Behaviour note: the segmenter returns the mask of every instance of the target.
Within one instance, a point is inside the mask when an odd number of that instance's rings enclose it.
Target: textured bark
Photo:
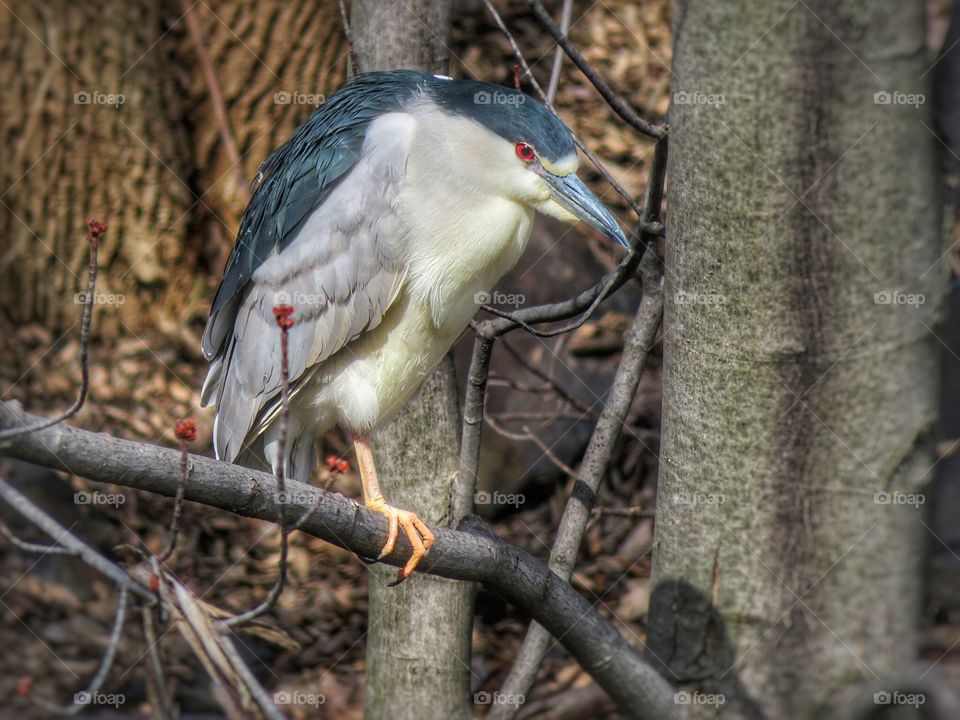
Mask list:
[[[424,717],[472,718],[470,691],[470,656],[474,585],[416,574],[397,587],[388,587],[397,574],[390,568],[371,566],[369,574],[370,602],[365,689],[365,717],[375,720],[389,717],[395,720],[420,720]],[[451,489],[457,468],[459,416],[453,362],[446,357],[418,394],[389,426],[374,435],[374,454],[385,497],[393,505],[414,511],[427,523],[448,523]],[[450,0],[419,0],[394,6],[374,0],[354,0],[352,12],[352,40],[363,71],[403,68],[445,73],[449,63]]]
[[[929,434],[936,415],[938,342],[933,334],[945,274],[940,265],[941,201],[930,106],[875,103],[874,92],[930,93],[917,80],[926,70],[923,3],[886,0],[846,4],[688,0],[678,6],[671,134],[665,335],[664,411],[649,640],[650,650],[677,678],[701,692],[725,694],[724,717],[834,717],[836,693],[897,673],[916,656],[915,627],[919,612],[923,506],[875,503],[877,493],[921,494],[933,463]],[[882,304],[882,292],[925,295],[920,306]],[[702,696],[691,705],[691,717],[714,717],[717,708]],[[725,104],[708,103],[710,94],[724,96]]]
[[[353,19],[352,40],[363,71],[406,68],[441,74],[449,73],[452,0],[406,0],[399,4],[386,3],[381,0],[353,0]]]
[[[399,720],[420,720],[424,717],[471,718],[470,685],[471,635],[474,593],[472,584],[416,573],[398,587],[388,587],[397,575],[394,567],[374,565],[369,568],[369,618],[367,646],[365,712],[368,718],[390,717]],[[448,522],[450,489],[457,467],[459,413],[452,361],[446,357],[415,398],[390,425],[375,434],[374,453],[385,496],[394,506],[415,510],[428,525],[444,524]]]
[[[180,48],[184,65],[189,67],[187,103],[198,189],[205,202],[197,208],[201,231],[217,238],[224,253],[230,250],[247,198],[247,189],[260,163],[289,137],[295,128],[346,79],[347,52],[337,0],[215,0],[193,5],[203,44],[213,66],[239,159],[239,165],[224,144],[221,124],[213,111],[208,84],[199,67],[196,43],[188,33],[181,31]]]
[[[198,60],[197,39],[187,32],[188,19],[179,0],[146,3],[114,0],[87,2],[13,0],[0,7],[0,144],[5,149],[0,170],[0,348],[6,349],[1,370],[5,379],[17,380],[31,364],[20,350],[24,342],[10,330],[36,323],[57,338],[75,325],[79,312],[73,298],[85,281],[85,220],[93,215],[109,224],[100,252],[99,294],[123,297],[123,303],[105,302],[96,311],[97,344],[108,347],[134,332],[150,344],[158,330],[181,340],[190,320],[199,320],[233,242],[255,169],[345,78],[347,59],[337,0],[217,0],[188,4],[226,109],[228,128],[238,150],[232,154],[224,150],[223,127],[212,107],[210,85]],[[122,105],[101,104],[96,94],[124,96]]]
[[[89,2],[13,0],[0,9],[0,107],[0,145],[5,149],[0,169],[0,297],[2,336],[9,339],[8,327],[32,321],[40,322],[56,337],[77,321],[74,295],[85,284],[85,220],[94,215],[111,227],[101,247],[100,292],[126,295],[116,314],[127,323],[135,323],[153,304],[176,301],[192,283],[189,273],[166,271],[193,266],[193,254],[184,243],[192,197],[184,182],[192,173],[182,148],[187,146],[182,107],[171,65],[171,43],[164,23],[169,6],[164,3],[132,3],[121,0],[100,0]]]

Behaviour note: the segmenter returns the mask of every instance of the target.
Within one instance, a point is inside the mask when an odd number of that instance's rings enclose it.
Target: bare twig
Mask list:
[[[89,389],[89,365],[88,361],[90,334],[98,266],[97,256],[100,239],[107,229],[106,224],[91,218],[87,223],[89,231],[86,237],[90,247],[89,254],[87,288],[81,322],[80,350],[81,384],[76,400],[68,409],[53,418],[45,419],[29,426],[0,431],[0,441],[9,439],[55,425],[75,415],[84,405]]]
[[[564,55],[563,49],[558,46],[555,51],[553,66],[552,67],[546,96],[547,104],[552,106],[554,102],[558,88]],[[564,0],[561,12],[561,30],[564,35],[568,32],[570,23],[572,7],[572,0]]]
[[[180,473],[177,491],[175,498],[174,511],[170,531],[170,537],[167,548],[158,556],[159,562],[164,562],[172,555],[176,548],[180,520],[182,512],[183,496],[188,477],[188,462],[189,456],[188,445],[196,439],[196,424],[192,419],[178,420],[175,426],[175,435],[181,445],[181,454]]]
[[[174,714],[173,703],[167,689],[155,626],[155,608],[142,608],[141,613],[146,651],[148,699],[155,710],[156,715],[166,720],[174,720]]]
[[[350,61],[354,76],[363,72],[363,71],[356,52],[352,37],[348,12],[345,4],[345,0],[339,0],[339,10],[343,26],[345,38],[348,46]]]
[[[586,414],[591,412],[591,408],[570,393],[551,376],[541,370],[532,363],[513,347],[512,343],[507,338],[503,338],[503,347],[514,359],[518,363],[529,372],[540,379],[556,393],[561,398],[582,413]]]
[[[294,310],[290,305],[280,304],[273,309],[276,321],[280,330],[281,360],[281,406],[277,447],[277,458],[274,464],[278,493],[274,498],[277,510],[277,520],[280,532],[280,552],[277,578],[267,597],[257,606],[250,610],[223,621],[224,626],[233,627],[250,622],[272,609],[284,590],[288,568],[289,532],[286,521],[286,508],[288,499],[286,487],[286,445],[288,429],[289,407],[289,331],[295,325],[292,316]],[[301,516],[298,525],[304,522],[305,518]]]
[[[26,552],[35,553],[45,555],[55,554],[68,555],[77,555],[76,551],[65,548],[58,545],[44,545],[28,542],[16,537],[5,523],[0,522],[0,534],[2,534],[16,547]]]
[[[222,650],[230,661],[234,670],[243,681],[259,707],[269,720],[286,720],[279,710],[239,655],[232,639],[224,636],[221,646]]]
[[[79,539],[2,478],[0,478],[0,498],[54,540],[56,544],[70,552],[108,578],[119,587],[130,590],[152,605],[156,601],[153,593],[146,587],[132,580],[124,570],[114,563],[108,560]],[[18,442],[17,447],[29,445],[39,436],[46,432],[52,432],[50,427],[26,436]],[[0,413],[4,420],[3,424],[9,426],[10,414]]]
[[[485,414],[485,420],[495,432],[509,439],[520,441],[527,441],[532,442],[555,467],[570,478],[574,480],[578,479],[576,471],[557,457],[550,447],[545,443],[526,425],[522,426],[522,433],[515,433],[508,430],[503,427],[489,414]]]
[[[208,91],[209,96],[219,128],[219,132],[227,157],[236,176],[237,188],[245,202],[249,201],[251,193],[245,174],[237,144],[230,124],[230,120],[217,78],[215,69],[207,50],[202,31],[194,10],[197,3],[189,0],[181,0],[186,26],[195,50]]]
[[[77,694],[73,703],[64,707],[56,705],[42,698],[33,697],[33,702],[47,710],[60,715],[71,716],[76,715],[94,700],[99,692],[113,664],[124,626],[129,598],[128,586],[122,584],[119,589],[118,603],[113,626],[107,647],[97,672],[84,691]]]
[[[620,95],[614,91],[592,67],[567,38],[565,33],[558,27],[549,14],[538,0],[526,0],[541,24],[553,37],[574,63],[594,86],[608,104],[625,122],[638,131],[652,138],[660,138],[666,136],[666,129],[660,125],[655,125],[643,119],[630,107],[626,103]]]

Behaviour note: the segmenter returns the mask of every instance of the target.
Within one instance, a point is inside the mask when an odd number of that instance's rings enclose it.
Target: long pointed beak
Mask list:
[[[562,177],[545,171],[540,175],[549,184],[554,200],[577,217],[599,230],[608,238],[624,247],[629,248],[629,242],[613,216],[607,209],[574,173]]]

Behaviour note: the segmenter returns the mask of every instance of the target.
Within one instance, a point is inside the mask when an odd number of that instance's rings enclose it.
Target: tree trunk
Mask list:
[[[187,115],[191,131],[198,190],[204,201],[197,209],[199,236],[216,238],[216,244],[224,256],[215,263],[216,272],[223,268],[248,198],[248,187],[261,162],[292,135],[294,130],[345,80],[348,55],[337,0],[212,0],[194,5],[193,0],[185,3],[196,20],[203,49],[198,51],[196,38],[182,26],[189,26],[186,17],[179,23],[181,56],[188,69]],[[205,51],[213,68],[235,150],[228,147],[199,58]],[[183,0],[178,5],[177,18],[183,13]]]
[[[922,493],[933,463],[930,431],[936,417],[939,344],[934,332],[945,272],[937,263],[941,247],[941,189],[929,106],[914,94],[925,93],[924,3],[895,0],[841,4],[820,0],[803,3],[687,0],[678,5],[671,132],[663,420],[649,649],[690,691],[692,717],[714,717],[722,693],[724,717],[836,718],[837,697],[860,683],[874,684],[902,670],[915,658],[924,531]]]
[[[116,319],[137,327],[159,302],[182,308],[191,286],[195,254],[185,242],[192,197],[186,182],[193,172],[183,149],[189,145],[165,25],[167,7],[162,3],[132,3],[121,0],[86,2],[17,0],[4,10],[0,40],[0,144],[5,150],[0,169],[0,308],[0,336],[11,339],[10,328],[36,321],[57,337],[75,324],[79,316],[74,294],[86,286],[86,220],[92,215],[110,226],[101,246],[98,292],[124,297],[124,302],[98,304],[98,334],[117,332]]]
[[[364,716],[373,720],[421,720],[425,717],[460,719],[472,717],[469,680],[474,590],[472,584],[415,574],[398,587],[387,587],[397,575],[394,569],[373,565],[369,573],[369,615]],[[420,392],[388,427],[375,434],[373,451],[387,502],[414,511],[429,525],[448,521],[451,489],[457,466],[460,421],[452,360],[446,358],[425,384]],[[373,0],[354,0],[352,14],[352,39],[363,71],[406,68],[442,73],[447,71],[450,18],[450,0],[420,0],[393,6]]]
[[[369,571],[369,608],[365,696],[365,717],[373,719],[422,720],[426,717],[459,719],[472,717],[470,695],[471,635],[474,593],[472,584],[416,573],[397,587],[388,587],[396,579],[396,568],[371,564]],[[386,499],[397,507],[414,510],[428,524],[442,524],[449,520],[450,488],[457,469],[459,416],[456,386],[452,360],[448,356],[427,381],[417,397],[401,412],[395,421],[376,434],[374,445],[375,459]]]

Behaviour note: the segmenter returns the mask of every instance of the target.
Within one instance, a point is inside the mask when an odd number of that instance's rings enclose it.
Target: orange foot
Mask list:
[[[434,533],[412,512],[399,509],[387,504],[383,500],[368,502],[367,507],[386,516],[389,523],[386,541],[377,560],[381,560],[394,550],[400,527],[402,527],[413,548],[413,553],[405,565],[399,572],[396,581],[390,585],[398,584],[410,576],[421,560],[427,554],[435,539]]]

